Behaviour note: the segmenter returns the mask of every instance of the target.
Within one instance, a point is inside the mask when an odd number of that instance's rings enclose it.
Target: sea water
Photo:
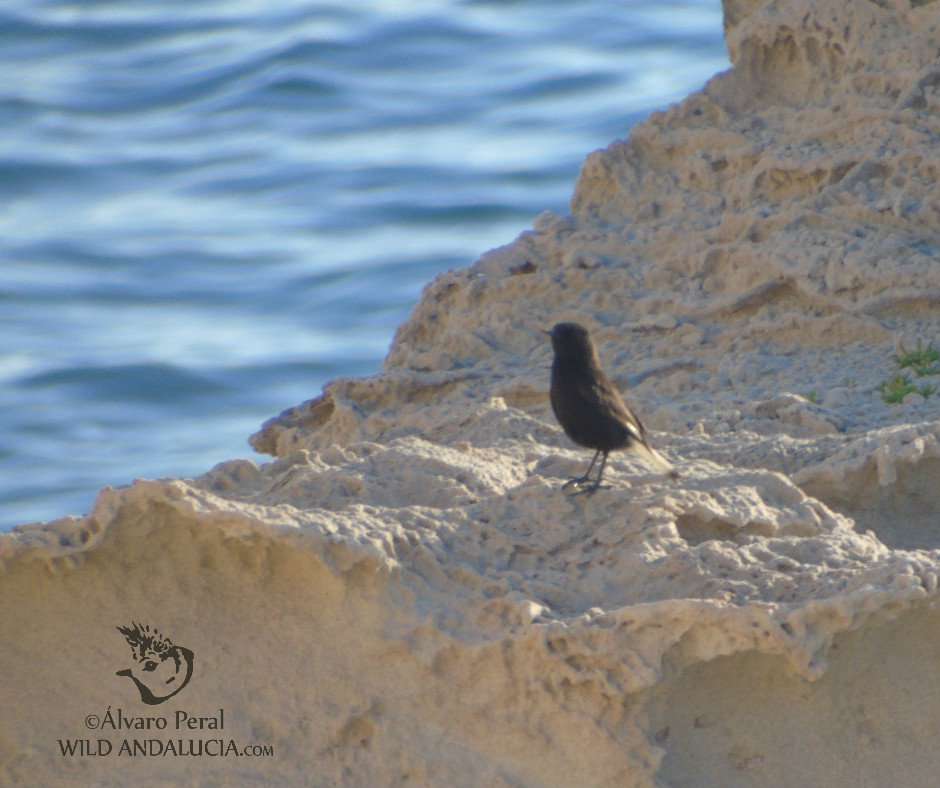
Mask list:
[[[101,486],[129,484],[135,477],[193,476],[228,458],[255,455],[245,440],[266,419],[317,394],[330,378],[377,373],[394,334],[427,282],[438,272],[471,264],[484,251],[512,240],[546,208],[564,214],[581,164],[587,153],[626,135],[633,124],[703,85],[712,74],[728,68],[719,0],[466,0],[346,0],[342,2],[221,0],[136,2],[7,0],[0,11],[0,527],[87,512]]]

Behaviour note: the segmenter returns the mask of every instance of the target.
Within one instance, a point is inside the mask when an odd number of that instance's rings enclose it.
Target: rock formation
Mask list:
[[[937,0],[727,0],[724,26],[733,68],[585,160],[567,216],[545,213],[518,239],[434,280],[397,334],[381,375],[332,381],[320,396],[269,421],[251,442],[274,462],[226,461],[198,479],[149,481],[101,493],[91,514],[1,534],[0,784],[171,784],[732,786],[927,786],[940,777],[940,427],[937,371],[899,367],[906,353],[940,339],[940,7]],[[683,478],[675,484],[628,455],[611,454],[602,491],[569,497],[559,487],[590,458],[555,425],[546,399],[551,349],[540,329],[572,319],[591,328],[603,362]],[[142,707],[130,682],[114,676],[127,654],[118,626],[135,617],[195,653],[193,680],[167,707]],[[211,733],[177,729],[175,711],[208,718],[224,708],[224,741],[274,748],[272,757],[62,757],[59,739],[186,741]],[[103,730],[85,721],[111,715],[166,717],[166,730]],[[886,384],[896,372],[917,389],[886,403]]]

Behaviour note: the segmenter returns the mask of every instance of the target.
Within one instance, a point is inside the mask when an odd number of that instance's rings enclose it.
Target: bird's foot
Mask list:
[[[571,496],[586,494],[590,495],[599,489],[610,489],[611,485],[602,485],[597,481],[587,486],[582,486],[590,480],[586,478],[578,478],[569,480],[562,488],[563,490],[575,484],[579,488],[570,493]]]
[[[573,477],[568,480],[562,487],[563,490],[571,486],[580,486],[585,484],[590,481],[590,477],[587,475],[580,477]]]

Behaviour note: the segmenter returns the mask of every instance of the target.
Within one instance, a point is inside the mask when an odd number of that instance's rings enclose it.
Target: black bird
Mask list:
[[[564,486],[586,484],[599,455],[603,454],[596,479],[584,492],[592,492],[599,488],[608,453],[612,450],[623,449],[643,457],[674,479],[679,477],[672,465],[647,443],[646,430],[601,368],[594,344],[587,330],[577,323],[557,323],[547,334],[551,337],[554,353],[551,377],[550,399],[556,418],[569,438],[579,445],[597,450],[584,476],[570,479]]]

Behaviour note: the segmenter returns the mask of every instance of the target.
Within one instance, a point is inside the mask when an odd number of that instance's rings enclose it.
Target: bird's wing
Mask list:
[[[609,410],[610,414],[630,432],[635,439],[631,445],[631,449],[674,479],[678,479],[679,475],[671,464],[654,448],[647,442],[645,429],[639,419],[626,404],[620,394],[609,379],[601,373],[593,382],[579,380],[579,391],[586,401],[596,406]]]
[[[583,377],[578,379],[578,392],[589,406],[602,410],[608,410],[614,418],[623,423],[638,441],[645,441],[645,429],[638,418],[625,403],[619,392],[603,372],[599,372],[590,382]]]

